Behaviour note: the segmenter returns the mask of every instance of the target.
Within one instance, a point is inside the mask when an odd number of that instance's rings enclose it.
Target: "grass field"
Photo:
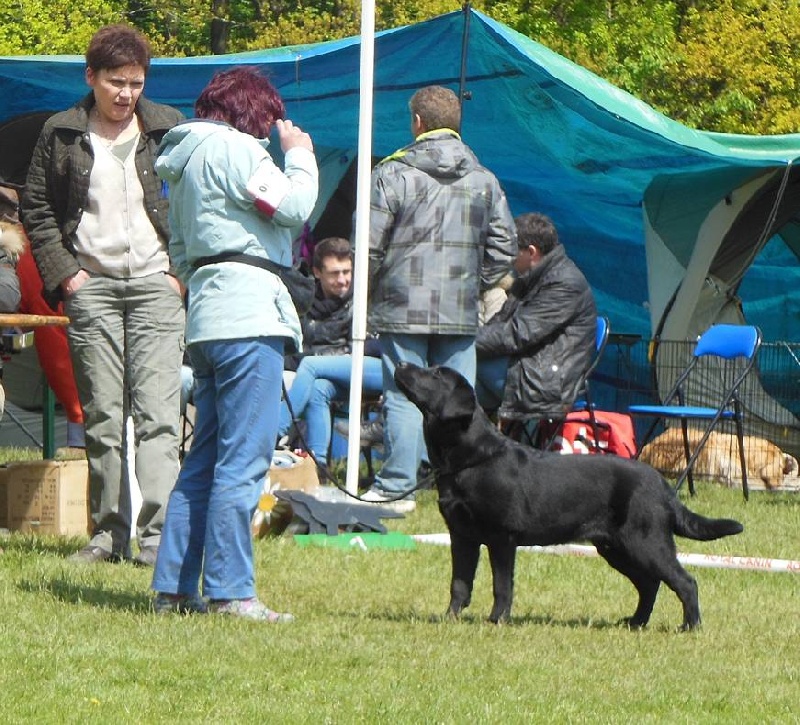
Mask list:
[[[615,623],[635,609],[636,595],[630,584],[599,559],[519,552],[512,623],[495,627],[485,621],[492,602],[488,560],[482,558],[472,606],[459,622],[442,617],[448,601],[449,551],[443,546],[417,544],[415,550],[303,548],[289,537],[258,540],[256,546],[258,593],[274,608],[294,612],[296,623],[275,626],[211,617],[155,616],[150,609],[149,572],[124,563],[78,568],[66,560],[86,539],[38,538],[14,534],[0,538],[0,718],[1,722],[84,723],[134,722],[345,723],[797,723],[800,668],[800,573],[773,573],[688,567],[699,583],[703,627],[689,634],[676,633],[682,614],[673,592],[661,590],[650,627],[631,633]],[[702,514],[738,518],[746,526],[743,535],[707,544],[678,539],[680,551],[800,560],[800,494],[753,493],[746,504],[739,492],[702,484],[689,505]],[[417,510],[403,520],[386,520],[392,530],[410,533],[444,532],[434,492],[422,492]]]

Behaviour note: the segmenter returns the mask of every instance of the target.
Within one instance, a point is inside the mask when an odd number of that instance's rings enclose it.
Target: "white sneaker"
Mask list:
[[[361,502],[380,505],[391,510],[401,513],[406,513],[414,511],[416,507],[415,499],[407,497],[396,500],[396,496],[387,492],[383,492],[374,488],[371,488],[359,497]]]

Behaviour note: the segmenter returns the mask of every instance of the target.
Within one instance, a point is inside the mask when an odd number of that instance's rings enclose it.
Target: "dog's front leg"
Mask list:
[[[510,616],[513,596],[514,574],[516,551],[516,544],[507,539],[502,541],[494,541],[487,544],[492,571],[494,604],[489,617],[490,621],[494,623],[507,620]]]
[[[472,590],[480,553],[480,544],[451,533],[451,558],[452,562],[451,597],[448,611],[449,615],[456,616],[466,607],[470,604]]]

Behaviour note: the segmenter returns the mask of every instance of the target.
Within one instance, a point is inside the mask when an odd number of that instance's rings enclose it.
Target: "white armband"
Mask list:
[[[274,216],[276,209],[289,192],[291,188],[291,182],[276,165],[264,163],[260,165],[254,174],[246,184],[246,190],[251,195],[258,210],[270,218]]]

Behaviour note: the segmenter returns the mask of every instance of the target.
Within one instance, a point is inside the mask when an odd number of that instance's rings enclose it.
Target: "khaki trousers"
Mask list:
[[[142,494],[142,506],[136,524],[136,535],[140,546],[158,546],[167,502],[178,473],[180,371],[183,354],[184,316],[183,301],[168,282],[165,273],[140,278],[120,279],[94,275],[65,302],[65,312],[70,318],[68,336],[76,383],[85,419],[86,450],[90,477],[90,508],[93,525],[92,544],[121,555],[128,555],[132,526],[130,483],[127,460],[126,420],[129,412],[133,420],[135,460],[135,474]]]

